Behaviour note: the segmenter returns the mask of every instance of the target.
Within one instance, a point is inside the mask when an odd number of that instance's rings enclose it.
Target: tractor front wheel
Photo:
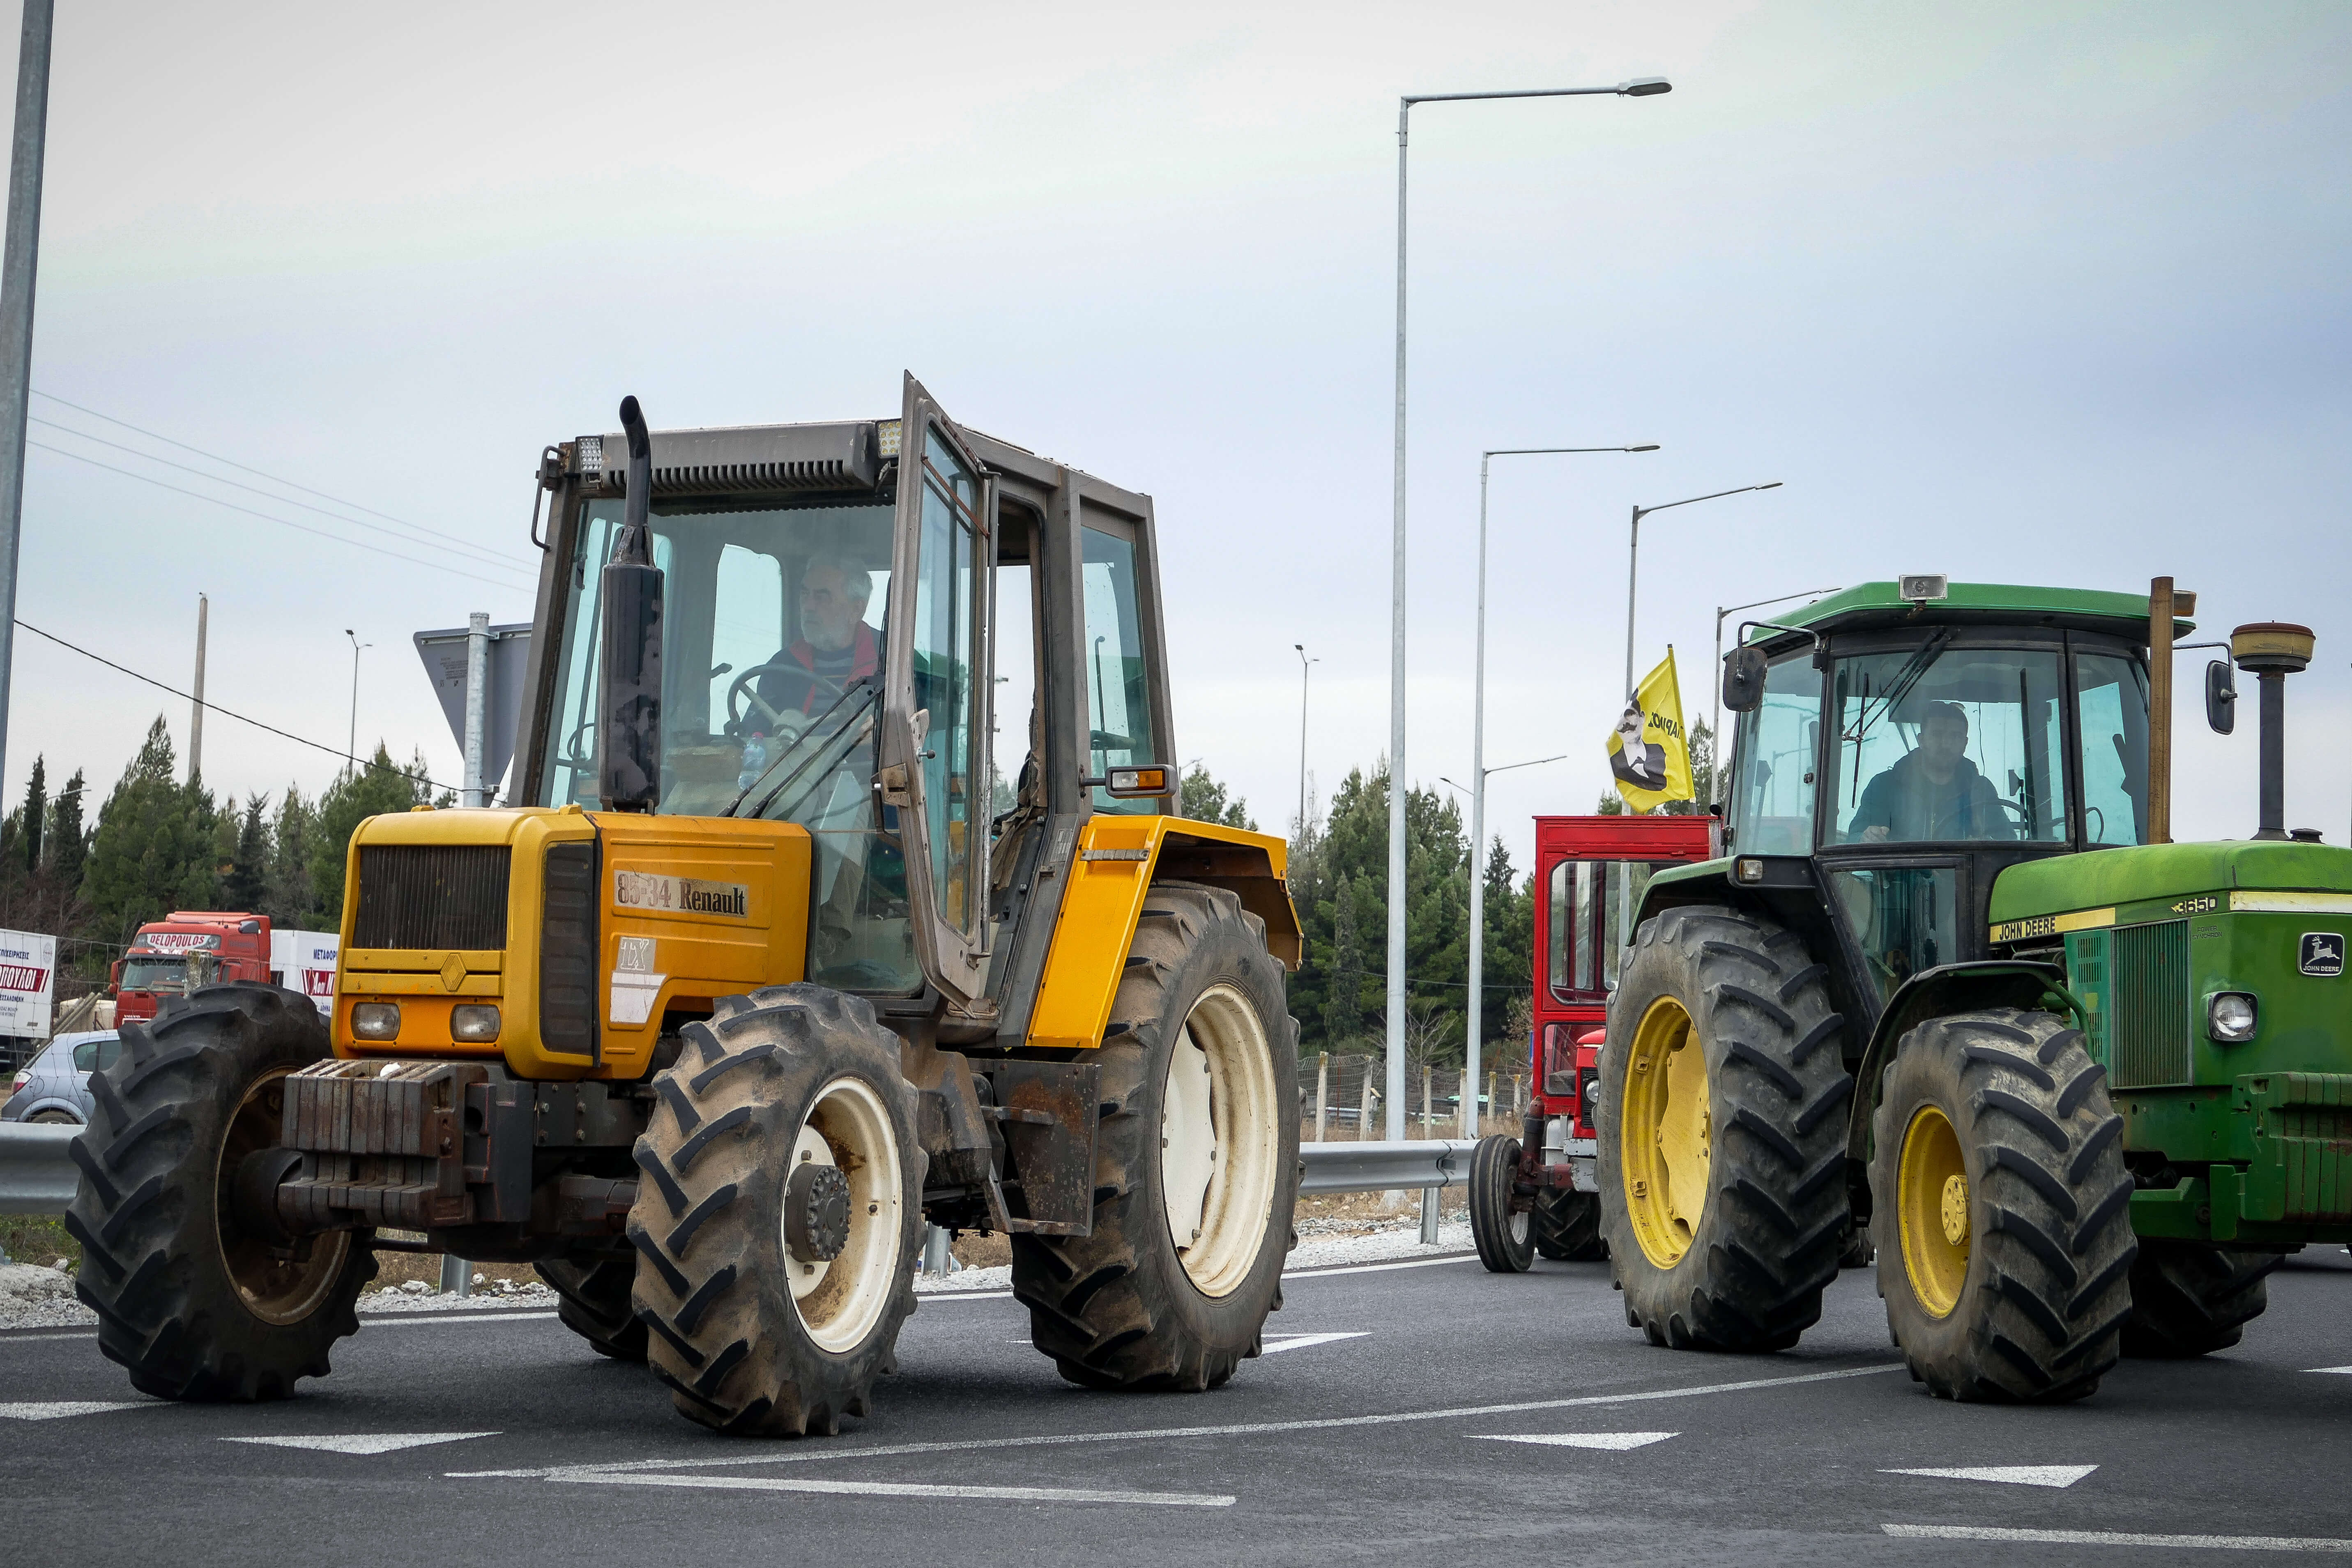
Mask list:
[[[1286,1014],[1282,970],[1266,948],[1263,922],[1226,889],[1164,881],[1148,890],[1099,1053],[1101,1096],[1091,1236],[1015,1235],[1011,1238],[1013,1294],[1031,1310],[1031,1339],[1068,1381],[1091,1388],[1203,1390],[1225,1383],[1242,1360],[1258,1353],[1265,1318],[1280,1305],[1280,1272],[1289,1247],[1298,1169],[1296,1024]]]
[[[1473,1152],[1467,1187],[1468,1206],[1474,1241],[1482,1264],[1491,1273],[1520,1273],[1530,1269],[1535,1251],[1532,1214],[1526,1208],[1515,1208],[1513,1191],[1523,1150],[1518,1140],[1499,1133],[1481,1138]]]
[[[2267,1307],[2267,1277],[2282,1263],[2282,1255],[2229,1250],[2196,1242],[2153,1239],[2142,1241],[2130,1276],[2131,1316],[2122,1331],[2122,1352],[2137,1358],[2183,1358],[2201,1355],[2240,1343],[2245,1323],[2263,1313]]]
[[[2053,1403],[2088,1395],[2118,1357],[2118,1334],[2131,1313],[2130,1279],[2136,1246],[2127,1211],[2133,1187],[2120,1152],[2123,1123],[2111,1106],[2103,1068],[2087,1056],[2081,1033],[2048,1013],[2004,1008],[1930,1020],[1906,1034],[1885,1075],[1874,1122],[1871,1178],[1878,1278],[1893,1338],[1916,1378],[1941,1398]]]

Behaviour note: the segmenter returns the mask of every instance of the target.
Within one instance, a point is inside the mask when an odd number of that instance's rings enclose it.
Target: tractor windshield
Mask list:
[[[2058,650],[1952,648],[1945,633],[1917,648],[1843,658],[1837,662],[1833,704],[1838,731],[1833,833],[1835,842],[2063,841],[2067,836],[2063,751],[2062,655]]]

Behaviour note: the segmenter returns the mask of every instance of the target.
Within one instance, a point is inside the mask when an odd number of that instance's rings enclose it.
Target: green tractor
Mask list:
[[[1739,716],[1718,858],[1660,873],[1646,887],[1612,1009],[1597,1100],[1602,1227],[1630,1323],[1660,1345],[1742,1351],[1785,1349],[1813,1323],[1839,1264],[1873,1246],[1892,1333],[1916,1379],[1944,1398],[2053,1402],[2087,1395],[2122,1353],[2185,1357],[2229,1346],[2266,1303],[2265,1275],[2301,1245],[2352,1239],[2352,984],[2343,967],[2352,921],[2352,852],[2283,826],[2284,678],[2310,660],[2312,633],[2282,624],[2240,626],[2227,647],[2261,683],[2261,826],[2250,842],[2169,842],[2170,667],[2194,599],[2158,578],[2148,595],[1948,583],[1925,576],[1845,590],[1780,623],[1749,623],[1724,666],[1724,702]],[[2229,661],[2207,669],[2208,721],[2228,733],[2237,692]]]

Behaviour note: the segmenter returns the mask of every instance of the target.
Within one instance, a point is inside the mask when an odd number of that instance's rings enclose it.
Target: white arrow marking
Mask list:
[[[2304,1369],[2310,1373],[2320,1373],[2352,1374],[2352,1365],[2340,1365],[2336,1366],[2310,1369]]]
[[[1369,1331],[1303,1333],[1267,1337],[1262,1344],[1261,1356],[1367,1336]]]
[[[1624,1452],[1677,1436],[1677,1432],[1645,1432],[1481,1436],[1481,1440],[1502,1441],[1537,1445]]]
[[[2096,1465],[2053,1465],[2045,1466],[2005,1466],[1883,1469],[1881,1473],[2064,1489],[2070,1487],[2100,1468]]]
[[[324,1451],[358,1456],[373,1456],[403,1449],[499,1435],[491,1431],[465,1432],[359,1434],[350,1435],[241,1436],[219,1439],[229,1442]]]
[[[1234,1505],[1235,1496],[1024,1487],[1000,1487],[732,1476],[596,1474],[574,1473],[549,1475],[550,1480],[605,1485],[630,1485],[882,1497],[893,1499],[990,1500],[1037,1502],[1116,1503],[1221,1508]]]
[[[0,1404],[0,1418],[33,1421],[52,1419],[132,1408],[160,1408],[161,1402],[142,1400],[139,1401],[68,1401],[13,1403]]]
[[[1902,1538],[2066,1544],[2185,1548],[2189,1549],[2326,1552],[2352,1552],[2352,1539],[2171,1534],[1887,1523],[1881,1526],[1885,1535]]]

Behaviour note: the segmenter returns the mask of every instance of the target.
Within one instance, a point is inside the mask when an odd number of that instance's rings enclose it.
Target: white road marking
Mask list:
[[[1882,1469],[1880,1473],[2059,1489],[2069,1488],[2098,1468],[2098,1465],[2046,1465],[1898,1468]]]
[[[232,1436],[219,1439],[227,1442],[322,1451],[358,1456],[374,1456],[407,1448],[460,1441],[499,1435],[495,1430],[433,1433],[392,1433],[306,1436]]]
[[[161,1408],[163,1402],[142,1399],[134,1401],[67,1401],[0,1403],[0,1418],[31,1421],[46,1420],[134,1408]]]
[[[2309,1369],[2304,1369],[2311,1373],[2352,1374],[2352,1365],[2335,1366]]]
[[[362,1321],[365,1327],[413,1326],[440,1322],[511,1322],[555,1319],[559,1314],[554,1310],[514,1312],[502,1312],[457,1310],[435,1313],[379,1317]]]
[[[1441,1257],[1415,1258],[1389,1262],[1306,1269],[1286,1273],[1283,1277],[1286,1280],[1304,1279],[1420,1268],[1475,1261],[1477,1254],[1472,1252]]]
[[[1889,1362],[1811,1373],[1684,1387],[1377,1415],[1205,1426],[842,1447],[830,1447],[733,1458],[629,1460],[617,1463],[447,1473],[454,1478],[567,1479],[630,1472],[792,1463],[908,1455],[1213,1436],[1244,1436],[1300,1431],[1341,1429],[1665,1400],[1815,1384],[1901,1370],[1903,1363]]]
[[[1047,1488],[794,1479],[781,1478],[688,1475],[638,1475],[609,1473],[550,1475],[550,1480],[611,1485],[629,1485],[884,1497],[895,1500],[919,1499],[981,1500],[1034,1502],[1102,1503],[1223,1508],[1234,1505],[1235,1496]]]
[[[0,1348],[10,1344],[68,1340],[94,1339],[98,1336],[93,1330],[47,1333],[28,1333],[0,1335]]]
[[[1368,1331],[1354,1331],[1302,1333],[1266,1337],[1262,1343],[1261,1355],[1267,1355],[1368,1336]]]
[[[1484,1435],[1479,1440],[1485,1440],[1612,1451],[1628,1451],[1675,1437],[1679,1433],[1654,1431],[1613,1433],[1512,1435]]]
[[[2173,1547],[2189,1549],[2321,1552],[2352,1552],[2352,1540],[2324,1538],[2169,1534],[1890,1523],[1881,1526],[1885,1535],[1900,1538],[2109,1546]]]
[[[1013,1294],[1009,1289],[999,1290],[947,1291],[918,1292],[915,1299],[918,1304],[938,1301],[982,1300],[1011,1300]]]

